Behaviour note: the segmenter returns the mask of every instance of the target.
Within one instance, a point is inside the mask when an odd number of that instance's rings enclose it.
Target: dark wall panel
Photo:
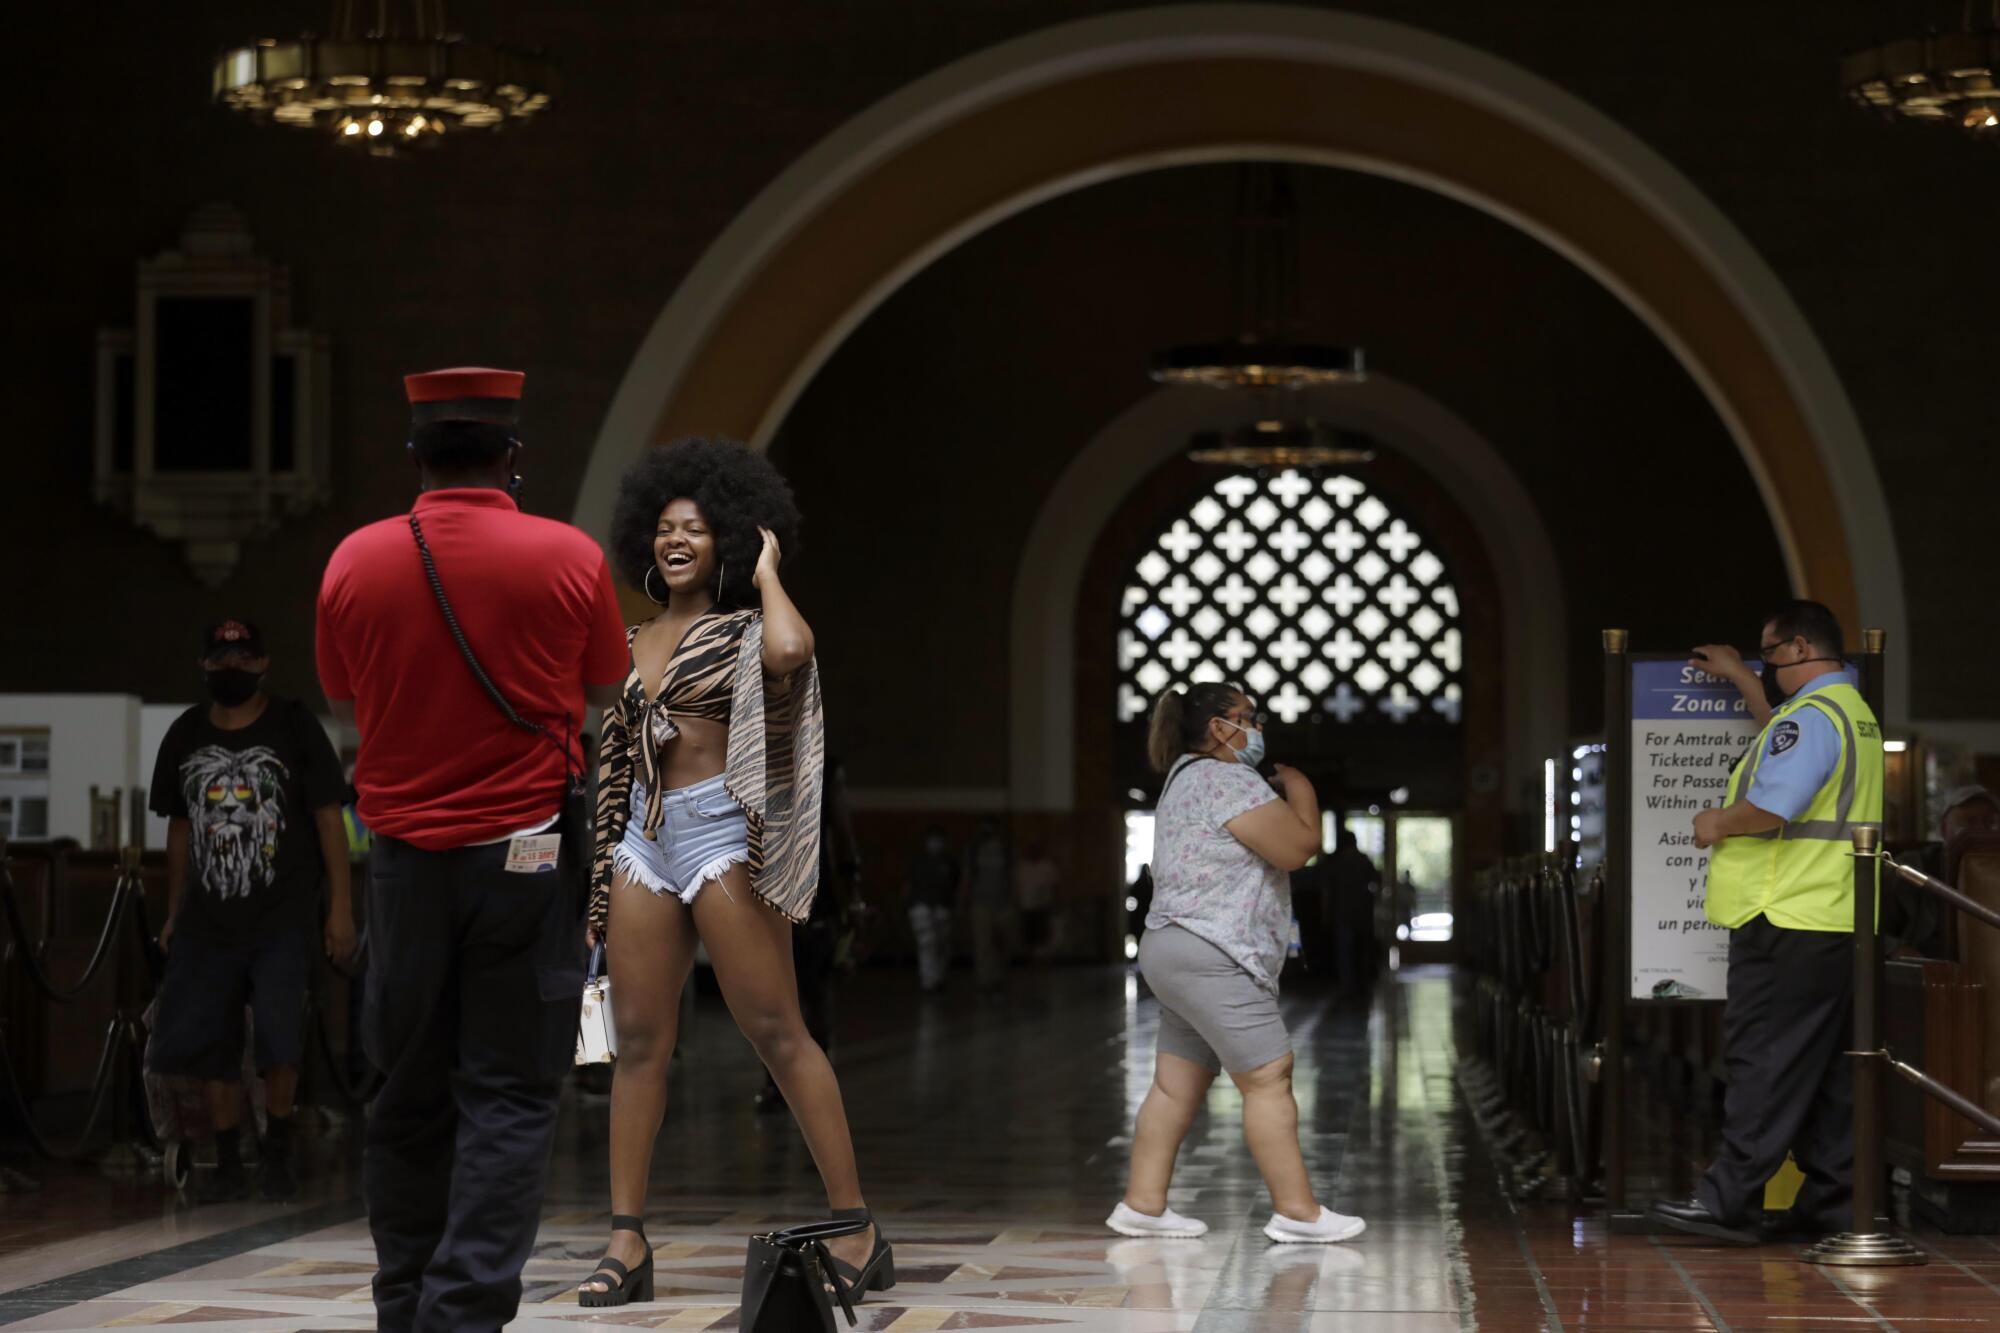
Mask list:
[[[10,316],[0,334],[14,405],[0,518],[9,568],[48,572],[21,581],[0,689],[131,689],[153,698],[188,697],[195,682],[176,649],[192,623],[230,609],[267,625],[284,689],[310,690],[311,605],[319,567],[344,531],[405,506],[411,493],[399,375],[441,365],[499,362],[528,370],[528,506],[566,516],[589,448],[638,342],[702,251],[764,183],[854,112],[947,61],[1040,26],[1125,5],[1049,0],[826,4],[786,0],[466,5],[458,27],[554,48],[567,81],[543,122],[408,162],[377,161],[295,132],[252,127],[206,106],[209,62],[217,48],[278,26],[317,25],[319,10],[222,0],[193,8],[44,8],[32,23],[46,49],[90,49],[98,100],[77,103],[59,61],[24,70],[23,104],[64,108],[10,147],[9,177],[34,191],[4,264]],[[2000,194],[1990,155],[1952,135],[1873,122],[1837,99],[1837,58],[1884,28],[1951,15],[1888,14],[1873,0],[1784,5],[1360,0],[1344,7],[1423,26],[1522,64],[1609,112],[1695,181],[1767,257],[1824,340],[1871,437],[1900,543],[1913,627],[1906,658],[1920,715],[1992,716],[1985,666],[2000,652],[2000,617],[1977,590],[1988,497],[2000,490],[2000,454],[1984,446],[1991,415],[1984,294],[2000,287],[2000,255],[1987,236]],[[799,575],[823,622],[835,701],[879,731],[884,780],[997,781],[1004,769],[1004,642],[1010,573],[1042,487],[1061,457],[1142,389],[1133,359],[1160,334],[1209,333],[1224,314],[1205,265],[1220,256],[1215,187],[1191,172],[1187,184],[1113,186],[969,247],[863,330],[803,402],[782,446],[811,510],[813,542]],[[1645,637],[1663,645],[1727,632],[1777,589],[1767,535],[1712,417],[1646,331],[1533,243],[1389,187],[1358,188],[1330,175],[1305,201],[1316,223],[1309,314],[1331,334],[1365,339],[1379,362],[1433,392],[1510,451],[1560,546],[1575,636],[1573,675],[1588,671],[1596,626],[1646,606]],[[176,552],[88,498],[94,330],[132,323],[132,261],[172,244],[187,213],[213,199],[242,208],[264,253],[293,265],[298,320],[331,337],[334,501],[255,544],[224,588],[201,589]],[[1710,458],[1695,495],[1658,484],[1660,449]],[[913,644],[874,615],[893,605],[923,608]],[[1188,264],[1188,282],[1166,281],[1154,261]]]

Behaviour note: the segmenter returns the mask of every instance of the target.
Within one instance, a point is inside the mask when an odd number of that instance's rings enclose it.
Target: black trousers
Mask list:
[[[1339,987],[1344,994],[1351,996],[1364,995],[1369,988],[1368,962],[1362,930],[1352,921],[1336,920],[1332,928],[1334,958]]]
[[[1728,994],[1724,1017],[1725,1060],[1729,1076],[1721,1148],[1697,1189],[1697,1199],[1717,1218],[1736,1224],[1753,1218],[1762,1207],[1761,1190],[1791,1151],[1805,1179],[1792,1212],[1798,1221],[1832,1230],[1851,1230],[1853,1082],[1851,1064],[1853,937],[1848,933],[1789,930],[1758,917],[1731,932],[1728,959]]]
[[[373,1287],[381,1330],[498,1330],[515,1316],[521,1295],[520,1274],[536,1236],[563,1074],[573,1063],[583,975],[581,931],[573,899],[554,874],[506,873],[506,843],[431,853],[380,835],[374,841],[369,880],[370,957],[363,1020],[363,1042],[385,1079],[367,1125],[363,1183],[379,1264]]]

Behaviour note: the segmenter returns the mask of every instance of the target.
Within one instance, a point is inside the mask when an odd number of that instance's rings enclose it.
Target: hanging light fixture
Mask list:
[[[1843,63],[1843,85],[1852,101],[1891,116],[1954,125],[1972,134],[2000,139],[2000,41],[2000,0],[1991,0],[1984,26],[1974,27],[1969,0],[1961,33],[1931,34],[1892,42],[1848,56]]]
[[[1255,163],[1241,166],[1231,246],[1232,298],[1238,313],[1240,332],[1221,341],[1173,346],[1156,353],[1151,360],[1150,377],[1163,384],[1234,388],[1294,388],[1359,380],[1365,375],[1362,350],[1307,341],[1302,334],[1298,253],[1297,209],[1289,171],[1280,165]]]
[[[472,131],[497,131],[508,122],[528,119],[548,104],[556,82],[548,56],[502,45],[467,41],[447,29],[443,0],[404,0],[407,7],[380,0],[335,0],[329,37],[307,34],[290,40],[265,39],[221,53],[213,68],[213,98],[219,105],[275,123],[330,133],[337,142],[386,156]]]
[[[1266,418],[1229,430],[1196,433],[1190,440],[1189,459],[1195,463],[1257,468],[1272,467],[1318,468],[1351,466],[1373,462],[1376,456],[1373,438],[1363,433],[1338,429],[1318,422]]]

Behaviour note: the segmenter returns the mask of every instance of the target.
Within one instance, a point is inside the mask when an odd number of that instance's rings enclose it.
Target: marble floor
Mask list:
[[[1125,1241],[1100,1225],[1121,1187],[1131,1114],[1149,1079],[1156,1007],[1122,969],[1016,972],[1007,996],[982,1000],[965,990],[922,1002],[896,973],[865,973],[849,985],[838,1060],[871,1202],[897,1250],[900,1285],[861,1308],[862,1330],[1037,1329],[1139,1333],[1442,1330],[2000,1330],[2000,1245],[1990,1238],[1919,1237],[1934,1256],[1925,1269],[1834,1272],[1803,1265],[1786,1249],[1729,1250],[1678,1239],[1607,1235],[1596,1217],[1557,1203],[1515,1205],[1506,1199],[1454,1087],[1450,980],[1442,973],[1404,974],[1367,1011],[1336,1009],[1315,996],[1289,997],[1305,1148],[1321,1192],[1336,1206],[1369,1219],[1366,1235],[1341,1247],[1272,1247],[1259,1233],[1269,1207],[1241,1141],[1235,1094],[1216,1090],[1183,1155],[1173,1205],[1212,1224],[1203,1241]],[[318,1142],[312,1187],[298,1204],[190,1208],[151,1184],[82,1171],[49,1174],[38,1193],[0,1195],[0,1322],[30,1330],[172,1324],[242,1331],[370,1328],[372,1253],[353,1184],[351,1137],[335,1124]],[[617,1310],[580,1310],[573,1289],[601,1251],[606,1224],[602,1097],[572,1092],[518,1328],[626,1327],[733,1330],[745,1236],[822,1213],[814,1173],[791,1120],[750,1110],[758,1069],[716,1001],[703,1000],[661,1144],[649,1223],[660,1279],[656,1302]]]

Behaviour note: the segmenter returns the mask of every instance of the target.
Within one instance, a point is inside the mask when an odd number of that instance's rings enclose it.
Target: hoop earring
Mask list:
[[[655,596],[651,589],[651,578],[658,572],[656,565],[649,565],[646,574],[642,579],[642,591],[657,605],[665,606],[669,603],[666,598]]]
[[[719,562],[718,578],[715,599],[718,604],[722,601],[726,575],[726,560]]]

